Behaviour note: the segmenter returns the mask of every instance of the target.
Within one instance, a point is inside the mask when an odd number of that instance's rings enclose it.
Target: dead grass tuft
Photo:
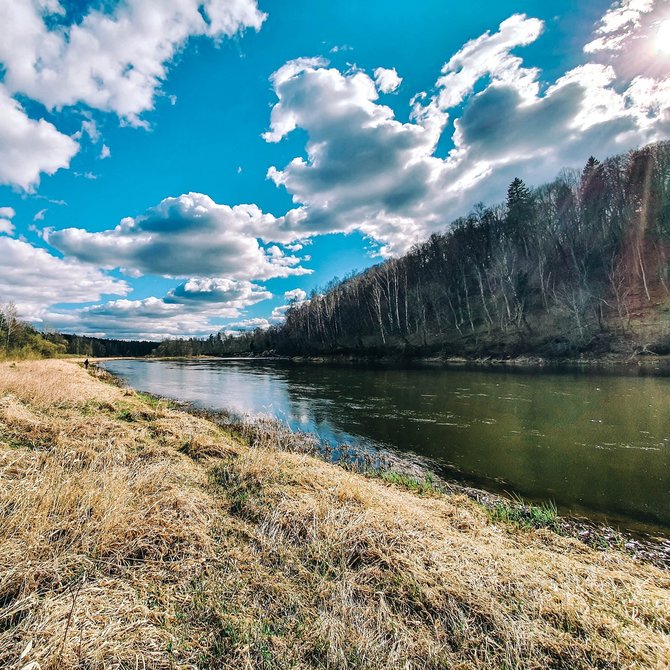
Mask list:
[[[168,668],[171,637],[169,624],[175,585],[190,579],[213,549],[210,525],[216,512],[202,485],[206,478],[170,439],[157,439],[150,423],[167,419],[165,412],[137,404],[123,390],[98,383],[69,362],[47,361],[37,366],[27,363],[0,366],[0,667],[14,667],[29,641],[33,645],[24,662],[37,662],[43,667],[134,667],[137,662]],[[122,411],[134,411],[139,423],[127,424],[116,416]],[[157,591],[159,607],[152,609],[148,604],[149,593]]]
[[[194,599],[185,616],[200,625],[206,667],[467,668],[661,668],[670,662],[670,580],[665,572],[638,564],[618,552],[596,553],[580,544],[545,530],[529,531],[491,523],[483,511],[463,495],[420,497],[300,455],[260,449],[245,452],[212,468],[212,482],[228,497],[230,515],[220,530],[228,543],[237,542],[253,555],[219,568],[211,566],[196,588],[204,596]]]

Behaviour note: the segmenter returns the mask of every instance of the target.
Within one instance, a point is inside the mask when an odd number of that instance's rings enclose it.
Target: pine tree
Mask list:
[[[582,219],[582,225],[598,230],[602,230],[606,217],[606,203],[607,184],[602,164],[595,157],[590,156],[582,172],[579,191]]]
[[[532,194],[523,181],[518,177],[513,180],[508,189],[506,204],[507,209],[506,224],[508,234],[515,243],[522,245],[527,256],[528,254],[528,232],[533,224],[535,213],[534,203]]]

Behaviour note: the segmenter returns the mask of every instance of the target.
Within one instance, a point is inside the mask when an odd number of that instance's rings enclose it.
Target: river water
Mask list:
[[[284,361],[222,360],[163,361],[117,360],[104,363],[107,370],[124,378],[134,388],[212,408],[276,416],[292,428],[314,433],[332,444],[352,444],[416,454],[428,459],[437,474],[497,492],[516,494],[535,501],[554,500],[561,511],[609,521],[626,529],[667,534],[670,529],[670,378],[578,372],[542,372],[440,368],[356,367],[289,363]]]

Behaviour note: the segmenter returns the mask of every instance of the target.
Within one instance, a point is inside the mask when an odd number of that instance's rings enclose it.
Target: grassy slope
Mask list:
[[[0,667],[21,668],[130,668],[661,668],[670,665],[670,575],[614,551],[598,552],[545,530],[533,531],[491,522],[484,511],[463,496],[419,495],[376,479],[368,479],[312,458],[268,449],[250,449],[210,422],[96,380],[70,361],[0,363]]]

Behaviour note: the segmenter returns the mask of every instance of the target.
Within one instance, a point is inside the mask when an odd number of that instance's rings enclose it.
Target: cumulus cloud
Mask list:
[[[136,339],[159,340],[170,337],[203,334],[207,330],[209,322],[205,316],[183,310],[179,304],[169,304],[159,298],[150,297],[142,300],[118,300],[77,310],[49,312],[45,317],[49,324],[61,331],[100,337],[111,337],[119,339]]]
[[[7,219],[0,218],[0,234],[4,234],[11,235],[14,233],[15,228],[11,221]]]
[[[44,249],[35,247],[25,241],[0,236],[0,302],[11,301],[16,303],[21,317],[34,321],[42,321],[47,307],[59,303],[78,303],[98,300],[104,295],[126,295],[130,289],[126,282],[112,278],[92,267],[73,260],[64,260],[51,255]]]
[[[169,304],[181,304],[199,309],[206,309],[211,305],[224,305],[228,308],[238,310],[264,300],[272,298],[272,294],[260,286],[248,281],[237,281],[227,278],[192,278],[169,292],[164,300]]]
[[[667,38],[661,34],[664,25],[667,26],[670,15],[667,0],[622,0],[614,3],[597,26],[592,40],[584,47],[584,51],[593,62],[611,65],[615,69],[619,88],[629,84],[638,78],[657,80],[666,79],[668,74]]]
[[[298,306],[305,302],[308,294],[303,290],[298,288],[284,292],[284,297],[287,301],[286,304],[275,307],[272,311],[270,318],[270,320],[276,323],[282,321],[285,317],[286,311],[293,306]]]
[[[378,89],[383,93],[391,93],[396,91],[404,79],[399,76],[395,68],[389,69],[380,67],[374,70],[374,75],[375,83]]]
[[[95,144],[99,141],[101,136],[96,123],[94,120],[89,118],[83,121],[80,130],[72,135],[73,139],[78,140],[85,136],[87,136],[91,142]]]
[[[297,256],[284,253],[277,245],[265,246],[258,239],[271,242],[279,232],[274,226],[276,220],[272,215],[264,213],[255,205],[237,205],[233,207],[216,203],[205,194],[191,193],[174,198],[168,198],[141,216],[124,218],[114,229],[94,233],[78,227],[61,230],[46,229],[44,233],[46,240],[65,254],[107,268],[124,268],[130,271],[173,277],[204,276],[224,276],[237,279],[263,279],[305,274],[311,271],[299,266],[300,260]]]
[[[464,45],[442,68],[442,75],[437,82],[439,93],[437,101],[440,109],[449,109],[457,106],[473,91],[476,83],[486,76],[491,77],[491,85],[504,85],[514,88],[524,97],[531,99],[537,95],[539,88],[537,80],[539,72],[536,68],[523,67],[523,60],[511,53],[513,49],[531,44],[538,39],[544,28],[543,21],[518,14],[511,17],[501,23],[497,32],[492,34],[488,32]]]
[[[15,210],[11,207],[0,207],[0,234],[12,235],[14,231],[14,226],[11,220],[15,215]]]
[[[434,150],[441,131],[435,124],[401,123],[395,119],[392,108],[377,103],[378,93],[373,80],[365,73],[358,71],[343,73],[322,63],[306,59],[287,64],[272,78],[279,101],[272,110],[270,130],[265,139],[278,141],[298,126],[308,132],[307,159],[298,156],[282,170],[271,167],[267,175],[278,185],[284,186],[302,206],[288,214],[280,224],[299,238],[318,233],[361,229],[373,236],[376,218],[383,216],[387,225],[394,225],[396,235],[415,238],[417,231],[410,210],[419,193],[428,189]]]
[[[180,0],[156,3],[134,0],[117,3],[111,12],[93,8],[79,22],[65,25],[66,12],[60,2],[35,2],[31,0],[14,0],[0,3],[0,26],[4,26],[0,49],[0,61],[4,66],[4,83],[12,93],[22,93],[52,109],[83,103],[92,108],[116,113],[131,124],[141,124],[140,114],[152,108],[156,91],[165,78],[169,62],[191,36],[205,36],[215,39],[231,36],[246,28],[259,29],[266,16],[258,10],[255,0]]]
[[[111,155],[111,151],[109,147],[105,144],[103,144],[99,155],[99,160],[103,160],[110,157]]]
[[[259,328],[264,330],[270,328],[272,324],[266,319],[257,317],[227,324],[226,325],[224,330],[225,334],[234,335],[238,334],[241,332],[259,329]]]
[[[273,308],[270,318],[270,321],[277,323],[283,321],[285,317],[286,312],[289,307],[288,303],[283,305]]]
[[[39,182],[41,173],[54,174],[58,169],[68,167],[73,156],[77,153],[79,146],[72,138],[59,132],[54,125],[42,119],[37,121],[30,118],[19,103],[10,96],[5,86],[0,84],[0,152],[0,183],[17,186],[27,191],[32,191]]]
[[[413,98],[410,123],[400,123],[391,107],[379,103],[375,79],[360,70],[341,72],[320,59],[300,59],[286,64],[271,77],[278,100],[272,111],[266,140],[277,142],[298,127],[307,132],[306,158],[298,156],[282,169],[271,167],[267,176],[290,193],[297,206],[277,223],[299,239],[322,233],[360,231],[382,244],[381,254],[398,253],[463,214],[479,201],[494,202],[501,200],[508,184],[516,175],[534,184],[550,179],[564,166],[581,166],[591,152],[604,156],[670,136],[670,80],[664,76],[636,76],[623,83],[614,64],[590,62],[574,68],[542,91],[539,70],[526,64],[514,51],[537,40],[544,30],[542,21],[517,14],[504,21],[496,32],[488,32],[464,45],[443,67],[432,95],[420,93]],[[445,158],[435,155],[436,147],[451,115],[453,119],[452,149]]]
[[[171,290],[162,298],[154,296],[139,300],[116,300],[75,310],[62,311],[56,310],[49,312],[45,317],[51,325],[63,330],[91,335],[129,339],[135,338],[157,340],[173,337],[207,335],[218,328],[217,321],[239,317],[245,308],[272,297],[263,287],[246,281],[235,281],[225,278],[191,278]]]
[[[614,3],[602,18],[595,31],[595,39],[584,46],[584,52],[593,53],[607,51],[620,51],[626,43],[637,31],[641,27],[643,16],[652,12],[656,4],[655,0],[621,0]]]
[[[286,291],[283,296],[289,301],[304,302],[308,294],[302,289],[297,288],[292,290]]]
[[[31,192],[38,183],[41,173],[50,174],[67,167],[79,148],[78,140],[86,135],[94,144],[102,139],[96,123],[89,115],[72,137],[62,134],[48,121],[30,119],[15,96],[21,95],[43,104],[52,111],[82,103],[90,108],[117,114],[125,124],[146,126],[141,114],[153,108],[155,95],[166,76],[170,61],[191,36],[205,36],[218,40],[247,28],[259,30],[265,18],[254,0],[172,0],[168,2],[147,3],[143,0],[127,0],[115,3],[112,12],[105,12],[106,2],[100,9],[92,8],[78,21],[68,25],[66,11],[60,1],[13,0],[0,3],[0,67],[3,73],[0,89],[0,182]],[[110,156],[109,148],[103,145],[100,159]]]

